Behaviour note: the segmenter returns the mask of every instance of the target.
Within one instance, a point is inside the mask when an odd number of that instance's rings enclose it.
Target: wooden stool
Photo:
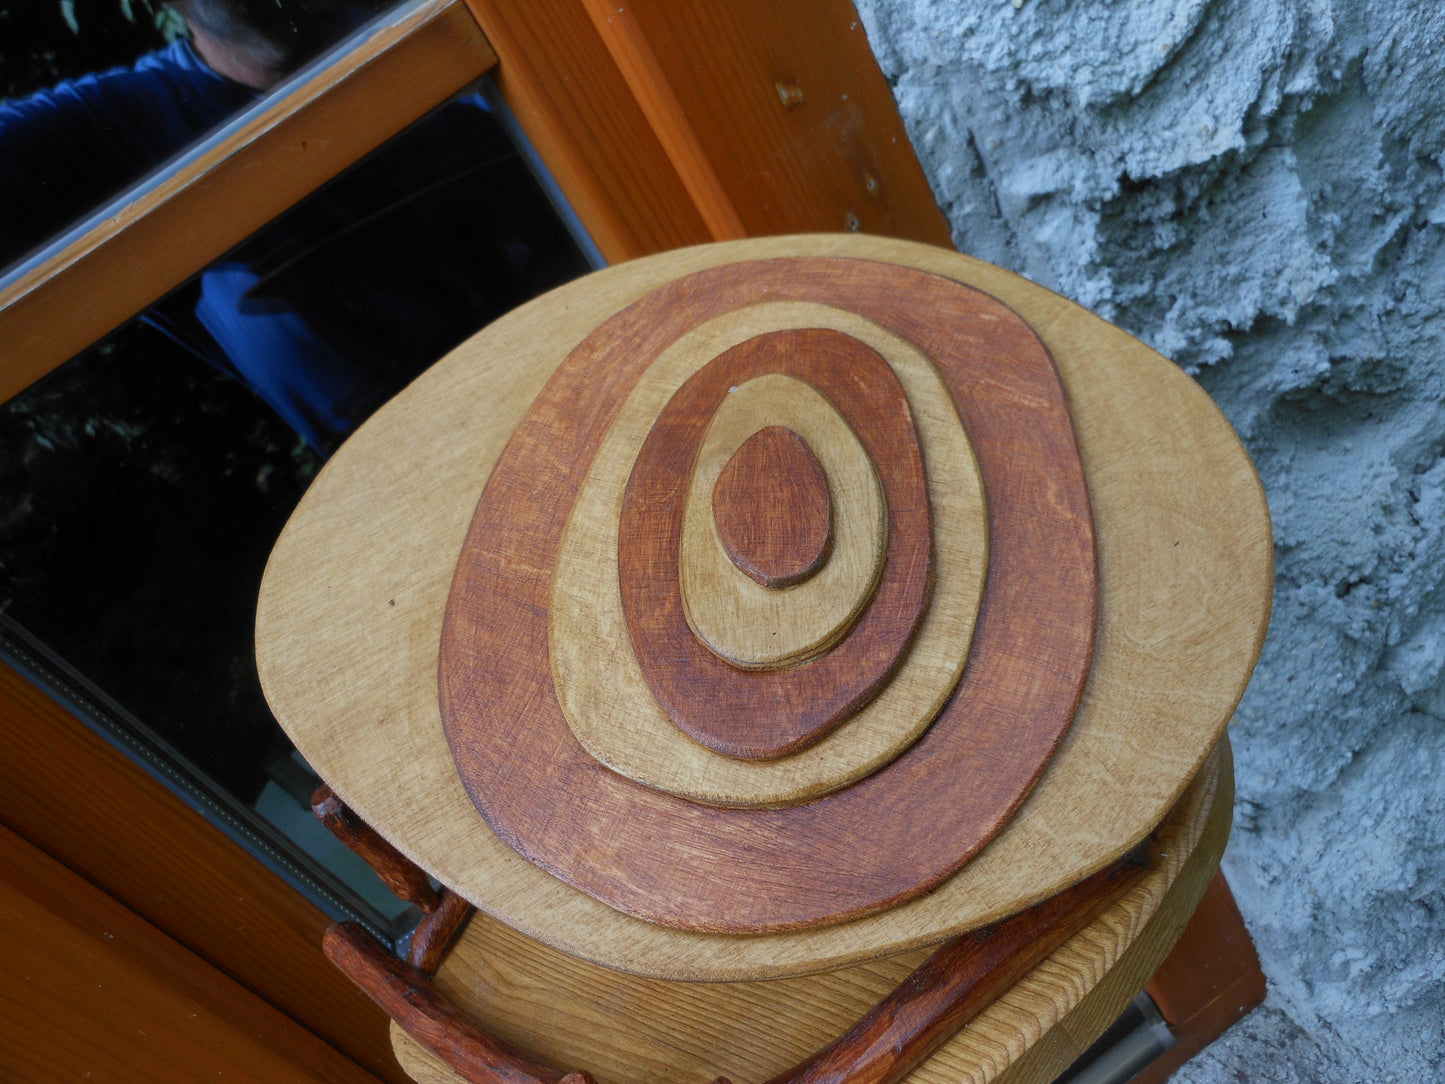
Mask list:
[[[416,1080],[553,1081],[576,1069],[610,1080],[1051,1080],[1125,1006],[1167,953],[1209,884],[1228,835],[1233,780],[1224,729],[1261,649],[1272,586],[1272,544],[1262,491],[1239,441],[1206,395],[1168,361],[1075,305],[1002,270],[926,246],[871,238],[810,236],[703,246],[600,271],[508,315],[445,358],[367,423],[323,470],[279,540],[264,580],[258,617],[259,672],[277,718],[331,789],[318,810],[428,913],[405,965],[345,926],[328,934],[328,952],[394,1016],[397,1058]]]

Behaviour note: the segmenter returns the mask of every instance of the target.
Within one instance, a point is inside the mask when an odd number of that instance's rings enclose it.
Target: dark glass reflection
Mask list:
[[[0,32],[4,40],[3,96],[0,106],[0,207],[0,268],[8,266],[173,157],[389,5],[386,0],[178,0],[164,5],[156,0],[49,0],[0,8]]]
[[[303,801],[313,781],[268,713],[256,680],[251,628],[262,569],[280,526],[327,455],[368,414],[459,341],[506,310],[588,269],[580,250],[481,94],[470,94],[442,108],[258,233],[136,321],[66,365],[0,410],[0,607],[16,641],[37,639],[120,709],[240,806],[289,825],[287,833],[311,831]]]

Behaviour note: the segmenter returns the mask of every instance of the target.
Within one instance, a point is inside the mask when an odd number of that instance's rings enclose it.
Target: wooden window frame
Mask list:
[[[604,258],[611,263],[689,244],[751,235],[855,229],[947,245],[949,234],[849,0],[697,0],[685,6],[651,0],[631,9],[594,0],[423,0],[201,144],[154,184],[134,190],[0,289],[0,399],[11,397],[157,300],[299,199],[494,67],[501,94]],[[0,663],[0,822],[385,1080],[405,1081],[390,1053],[386,1018],[328,964],[319,949],[327,918],[284,881],[20,673]]]

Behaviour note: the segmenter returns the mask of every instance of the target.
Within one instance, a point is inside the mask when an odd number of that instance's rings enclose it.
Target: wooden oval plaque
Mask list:
[[[1272,537],[1263,491],[1237,436],[1204,391],[1167,359],[1077,305],[1009,272],[941,249],[865,235],[814,235],[711,245],[635,261],[579,281],[499,320],[432,368],[356,432],[321,472],[290,519],[267,565],[257,616],[257,662],[268,702],[297,747],[349,806],[410,858],[493,916],[531,937],[615,969],[676,980],[737,981],[807,973],[931,943],[1021,909],[1106,865],[1153,830],[1200,771],[1248,681],[1267,627],[1272,584]],[[1034,329],[1055,359],[1068,398],[1097,526],[1102,593],[1097,644],[1087,690],[1064,742],[1023,805],[981,853],[931,892],[853,922],[758,938],[675,929],[640,920],[547,873],[506,844],[486,823],[464,786],[446,740],[437,697],[437,648],[457,559],[488,475],[559,362],[603,321],[669,282],[703,269],[804,255],[844,262],[859,259],[944,276],[999,297]],[[892,357],[880,326],[857,315],[835,325]],[[795,313],[773,327],[817,326],[818,307],[782,301],[775,311]],[[707,754],[753,773],[776,772],[788,760],[755,765]],[[852,721],[799,757],[814,757],[855,726]],[[598,641],[596,653],[628,638],[621,630]],[[731,323],[751,324],[750,309],[736,309]],[[926,464],[945,457],[926,441]],[[868,709],[895,695],[896,680]],[[914,410],[922,433],[929,410]]]
[[[688,929],[748,932],[795,929],[854,917],[924,893],[963,864],[1001,827],[1025,796],[1073,717],[1092,651],[1097,588],[1092,523],[1067,407],[1048,354],[1024,322],[994,299],[939,275],[860,260],[800,258],[742,263],[701,271],[661,287],[604,322],[563,361],[516,431],[488,480],[457,566],[444,625],[439,676],[443,722],[457,767],[472,799],[499,837],[554,875],[632,915]],[[934,725],[908,752],[875,774],[824,798],[783,809],[720,809],[641,789],[590,758],[571,735],[550,686],[546,610],[550,571],[577,487],[626,394],[656,358],[690,328],[751,304],[781,300],[815,301],[857,313],[917,345],[937,365],[974,444],[987,495],[992,552],[985,595],[964,680]]]
[[[842,788],[898,757],[929,726],[962,675],[977,618],[987,566],[987,513],[976,457],[945,385],[927,357],[893,334],[858,316],[819,304],[779,301],[737,310],[680,339],[649,371],[649,378],[628,396],[578,492],[556,560],[549,599],[549,652],[554,691],[572,732],[589,754],[623,776],[663,791],[711,804],[756,807],[794,804]],[[930,606],[901,667],[880,694],[839,728],[803,751],[775,761],[749,761],[713,753],[678,730],[656,702],[635,658],[622,607],[617,559],[619,518],[606,510],[620,508],[628,475],[655,418],[675,389],[712,356],[768,330],[827,326],[867,343],[884,357],[905,388],[922,444],[934,525],[934,589]],[[883,494],[864,450],[850,430],[842,447],[828,430],[815,430],[822,413],[792,409],[805,385],[775,373],[729,392],[728,404],[745,399],[747,432],[772,421],[798,427],[819,451],[826,469],[840,480],[834,557],[815,581],[834,576],[833,564],[858,559],[854,520],[875,516],[866,480],[876,485],[881,563]],[[708,475],[726,461],[732,438],[714,448],[713,437],[726,422],[726,404],[710,426],[694,470],[693,492],[706,491]],[[685,514],[682,568],[685,603],[690,590],[689,530],[697,524]],[[744,577],[732,575],[727,583],[770,594]],[[703,526],[720,562],[725,562],[706,516]],[[750,402],[754,393],[764,398],[765,406]],[[815,580],[793,590],[812,591]]]
[[[695,634],[713,652],[741,669],[778,669],[811,661],[847,634],[871,600],[883,572],[887,551],[888,519],[883,487],[865,445],[834,405],[816,387],[781,373],[769,373],[730,388],[713,416],[695,456],[685,497],[676,568],[687,622]],[[764,587],[741,572],[729,557],[717,529],[710,498],[732,453],[761,426],[795,429],[825,459],[834,540],[830,560],[815,576],[786,590]]]

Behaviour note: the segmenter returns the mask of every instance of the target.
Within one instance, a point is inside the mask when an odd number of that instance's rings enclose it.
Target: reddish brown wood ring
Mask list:
[[[712,495],[712,512],[719,540],[733,565],[762,586],[780,589],[798,584],[815,574],[831,555],[833,510],[825,472],[813,452],[797,434],[783,426],[771,425],[754,434],[736,451],[715,482]],[[759,505],[771,495],[778,510],[766,526],[774,529],[758,534]]]
[[[623,501],[618,540],[619,577],[624,610],[638,662],[658,702],[675,725],[707,747],[740,758],[763,760],[795,752],[822,737],[871,700],[897,668],[931,598],[933,556],[929,499],[920,446],[902,384],[879,353],[850,336],[829,329],[800,329],[761,335],[724,352],[688,379],[660,412],[634,464]],[[679,571],[682,524],[693,463],[711,420],[731,388],[773,372],[809,383],[830,400],[857,435],[879,475],[888,504],[889,534],[883,573],[864,612],[838,645],[814,661],[794,669],[746,671],[728,664],[694,635],[685,615]]]
[[[927,892],[976,853],[1021,804],[1073,717],[1091,659],[1097,598],[1094,537],[1085,484],[1061,386],[1044,346],[1017,315],[992,297],[938,275],[873,261],[810,257],[746,262],[701,271],[665,285],[611,317],[565,358],[502,454],[485,488],[458,562],[444,624],[439,672],[442,718],[459,773],[476,806],[501,838],[543,869],[624,912],[674,927],[732,932],[797,929],[855,917]],[[779,809],[726,809],[690,803],[622,779],[588,756],[570,732],[555,698],[548,661],[547,610],[551,568],[578,487],[619,407],[650,362],[691,327],[742,306],[780,300],[819,302],[857,313],[915,344],[939,367],[975,447],[988,501],[991,550],[987,584],[963,681],[930,730],[904,755],[870,777],[816,801]]]

